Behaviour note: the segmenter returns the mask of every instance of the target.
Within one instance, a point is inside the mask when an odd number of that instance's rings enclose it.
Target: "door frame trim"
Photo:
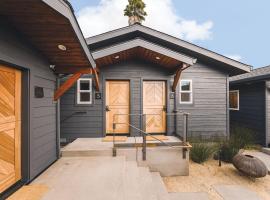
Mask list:
[[[8,62],[1,60],[0,59],[0,64],[4,65],[4,66],[16,69],[21,71],[21,179],[19,180],[1,194],[0,197],[2,197],[6,198],[24,184],[28,183],[29,182],[30,172],[30,70],[24,67]]]
[[[142,115],[143,113],[143,82],[146,81],[164,81],[166,85],[165,84],[166,92],[165,90],[166,100],[166,111],[167,113],[170,109],[170,97],[169,99],[170,83],[171,79],[169,78],[162,78],[144,77],[142,78],[141,79],[141,88],[140,101],[141,107],[140,111]],[[169,126],[170,122],[170,118],[167,114],[166,116],[166,124],[165,131],[164,135],[170,135],[167,133],[170,133],[170,128]],[[143,122],[142,117],[140,121],[141,123],[141,130],[143,127]]]
[[[103,86],[102,84],[103,92],[103,101],[102,106],[103,120],[102,125],[103,123],[102,133],[102,137],[106,137],[106,105],[106,82],[109,81],[128,81],[129,83],[129,113],[131,113],[132,109],[132,103],[131,101],[133,96],[132,95],[131,88],[132,90],[132,79],[125,79],[118,77],[120,78],[115,77],[111,78],[109,77],[107,78],[103,78],[103,82],[102,80]],[[130,127],[129,126],[129,131],[128,135],[132,135],[131,131],[132,131]],[[131,123],[131,116],[129,116],[129,120]]]

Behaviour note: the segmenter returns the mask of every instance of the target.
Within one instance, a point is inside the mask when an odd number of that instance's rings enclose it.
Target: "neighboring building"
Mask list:
[[[231,127],[236,126],[243,126],[252,129],[256,135],[256,142],[268,146],[270,141],[270,97],[269,99],[270,91],[270,66],[266,67],[255,69],[248,73],[236,76],[230,78],[230,100],[231,104],[230,119]]]
[[[59,155],[59,122],[58,118],[59,114],[59,104],[53,100],[54,95],[57,85],[57,77],[51,68],[56,68],[60,72],[65,69],[73,69],[81,64],[86,68],[90,68],[92,63],[94,63],[70,6],[65,1],[59,0],[1,0],[0,3],[0,199],[5,199],[6,195],[14,190],[18,186],[32,180],[55,161],[56,161]]]
[[[147,114],[146,127],[146,132],[170,135],[181,132],[181,118],[176,122],[175,117],[165,115],[166,113],[189,112],[188,131],[189,136],[227,136],[229,132],[229,105],[228,101],[229,89],[228,77],[250,71],[250,66],[236,61],[179,39],[141,25],[133,25],[88,38],[86,40],[99,69],[100,87],[100,94],[91,87],[92,81],[91,76],[86,76],[78,81],[77,86],[73,86],[61,99],[61,139],[68,142],[80,137],[102,137],[113,132],[113,117],[115,113],[128,114],[132,115],[116,115],[116,122],[129,123],[138,128],[143,129],[141,114]],[[121,124],[115,129],[115,133],[133,136],[139,135],[138,131],[125,124]]]

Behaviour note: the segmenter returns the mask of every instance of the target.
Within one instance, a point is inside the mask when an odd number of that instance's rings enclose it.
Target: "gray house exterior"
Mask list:
[[[252,70],[250,73],[235,76],[230,78],[230,91],[239,91],[239,110],[230,110],[230,123],[232,127],[238,125],[240,125],[252,129],[256,135],[256,142],[260,144],[268,146],[270,141],[269,134],[269,121],[270,123],[269,114],[270,110],[269,99],[270,92],[269,91],[270,71],[270,67],[268,66]]]
[[[0,93],[0,135],[1,139],[0,143],[0,199],[4,199],[11,192],[19,186],[32,180],[55,161],[59,158],[59,103],[53,99],[55,90],[57,89],[57,76],[52,69],[54,67],[61,67],[63,58],[70,64],[76,66],[76,61],[71,57],[74,50],[71,45],[77,45],[77,50],[82,52],[75,55],[87,63],[88,67],[95,63],[91,57],[84,39],[77,23],[70,5],[61,0],[25,1],[4,1],[0,2]],[[6,175],[6,177],[1,174],[1,170],[7,165],[13,165],[15,161],[15,170]],[[21,76],[21,80],[14,85],[13,75],[8,71],[12,72],[14,70]],[[15,143],[12,134],[12,130],[6,122],[11,124],[16,122],[15,133]],[[13,97],[10,95],[15,95],[15,100],[19,106],[13,111],[11,107]],[[68,48],[64,54],[57,46],[60,42]],[[18,114],[18,122],[10,121],[14,112]],[[57,26],[61,26],[66,32],[59,32]],[[16,91],[20,91],[21,95],[17,97]],[[5,147],[10,147],[7,154]],[[17,149],[14,150],[14,142]],[[74,42],[68,43],[70,39]]]
[[[144,92],[144,84],[148,81],[164,81],[166,88],[166,102],[164,107],[167,113],[176,113],[185,112],[189,113],[188,132],[189,136],[201,136],[205,137],[216,136],[227,136],[229,132],[229,106],[228,102],[229,86],[228,77],[250,71],[250,66],[246,65],[179,39],[138,24],[133,25],[92,37],[86,39],[89,48],[95,60],[99,70],[100,86],[100,93],[97,94],[102,98],[96,98],[96,91],[93,89],[92,102],[88,105],[82,105],[77,103],[77,97],[78,85],[74,85],[61,99],[61,137],[62,141],[69,142],[77,138],[98,137],[104,137],[108,132],[106,129],[106,117],[110,111],[107,108],[107,89],[106,83],[113,81],[129,81],[130,103],[129,114],[132,114],[129,119],[130,124],[134,126],[142,129],[142,117],[137,115],[144,113],[144,95],[149,95]],[[166,130],[160,133],[167,135],[181,134],[182,128],[182,117],[166,116]],[[180,103],[180,90],[181,80],[187,80],[191,82],[191,101],[188,103]],[[191,62],[189,67],[182,71],[180,80],[174,92],[173,87],[178,66],[184,62]],[[138,136],[140,132],[131,128],[125,134],[132,136]],[[164,56],[180,61],[174,63],[157,58]],[[144,54],[148,51],[148,55]]]

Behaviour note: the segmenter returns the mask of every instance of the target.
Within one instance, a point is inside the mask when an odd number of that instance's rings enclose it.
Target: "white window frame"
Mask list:
[[[184,79],[180,80],[180,87],[179,96],[180,104],[193,104],[193,84],[191,79]],[[190,91],[182,91],[182,82],[190,82]],[[182,93],[189,93],[190,95],[190,101],[186,102],[188,101],[182,101],[181,96]]]
[[[92,78],[81,78],[77,80],[77,104],[92,104]],[[81,101],[80,98],[80,93],[83,92],[89,92],[90,94],[90,101]],[[80,87],[80,81],[89,81],[89,90],[81,90]]]
[[[230,90],[229,92],[229,96],[231,92],[236,92],[237,94],[237,108],[233,108],[229,107],[229,110],[234,110],[239,111],[239,90]],[[230,103],[229,101],[229,105],[230,107]],[[230,97],[229,100],[230,102]]]

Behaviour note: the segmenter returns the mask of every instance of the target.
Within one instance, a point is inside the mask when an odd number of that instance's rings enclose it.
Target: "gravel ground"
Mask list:
[[[230,185],[235,184],[243,186],[257,193],[262,199],[269,200],[270,198],[270,177],[268,174],[266,177],[258,179],[253,179],[245,176],[239,172],[234,168],[232,164],[222,163],[221,167],[218,166],[218,161],[213,160],[209,160],[203,164],[198,164],[190,161],[190,175],[188,176],[167,177],[163,179],[169,192],[208,192],[210,200],[223,200],[213,187],[213,185],[218,184],[226,184]]]

